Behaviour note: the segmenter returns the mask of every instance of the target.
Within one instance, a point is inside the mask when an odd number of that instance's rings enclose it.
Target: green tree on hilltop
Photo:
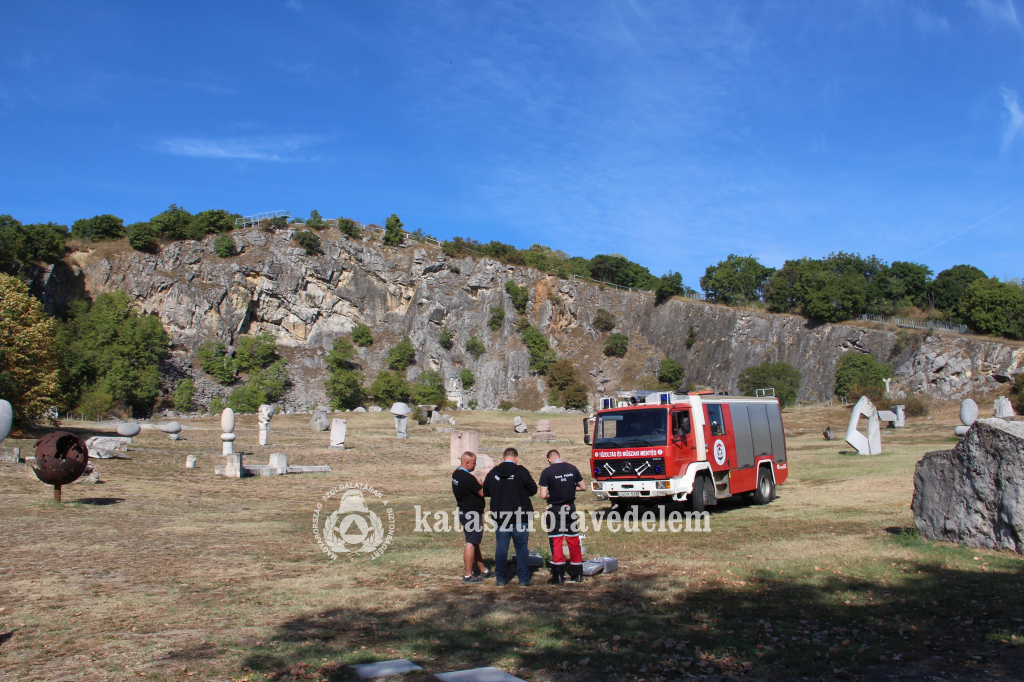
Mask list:
[[[385,229],[382,241],[384,245],[391,246],[398,246],[403,242],[404,238],[403,223],[396,214],[391,214],[386,221]]]

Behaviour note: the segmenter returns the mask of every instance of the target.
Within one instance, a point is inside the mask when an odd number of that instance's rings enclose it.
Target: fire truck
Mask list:
[[[608,500],[614,504],[684,502],[687,509],[699,512],[725,498],[743,494],[759,504],[768,504],[775,496],[776,486],[784,482],[788,474],[785,438],[779,402],[773,395],[731,396],[708,391],[686,393],[636,391],[627,398],[602,398],[602,407],[593,417],[584,420],[585,442],[593,447],[591,458],[592,488],[599,500]]]

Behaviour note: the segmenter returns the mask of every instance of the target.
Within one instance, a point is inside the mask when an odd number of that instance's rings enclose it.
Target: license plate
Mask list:
[[[639,497],[642,493],[633,491],[634,492],[619,492],[618,496],[621,497]]]

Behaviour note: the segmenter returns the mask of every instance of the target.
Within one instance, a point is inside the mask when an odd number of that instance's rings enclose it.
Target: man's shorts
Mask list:
[[[471,511],[465,512],[459,509],[458,514],[459,521],[463,528],[466,543],[469,544],[479,545],[482,541],[483,529],[483,521],[481,512],[477,511]]]
[[[561,505],[549,505],[545,513],[544,523],[543,527],[547,532],[550,537],[569,536],[575,536],[579,534],[579,526],[577,514],[573,504],[563,504]]]

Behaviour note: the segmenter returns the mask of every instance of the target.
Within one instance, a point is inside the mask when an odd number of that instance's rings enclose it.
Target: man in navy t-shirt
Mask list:
[[[569,557],[568,572],[570,579],[575,582],[582,582],[582,557],[578,521],[574,504],[576,492],[586,490],[583,478],[578,469],[573,465],[563,461],[558,450],[552,450],[547,453],[549,465],[541,474],[539,481],[540,497],[548,502],[544,520],[544,527],[548,532],[552,555],[550,563],[552,576],[550,582],[554,584],[564,584],[566,568],[563,546],[563,540],[569,547]]]
[[[457,503],[459,521],[463,528],[466,542],[464,553],[464,575],[463,582],[468,584],[482,582],[481,578],[489,578],[494,574],[487,570],[483,561],[480,548],[483,531],[483,513],[486,507],[481,484],[471,472],[475,469],[477,457],[474,452],[466,451],[461,455],[460,465],[452,474],[452,490]]]

